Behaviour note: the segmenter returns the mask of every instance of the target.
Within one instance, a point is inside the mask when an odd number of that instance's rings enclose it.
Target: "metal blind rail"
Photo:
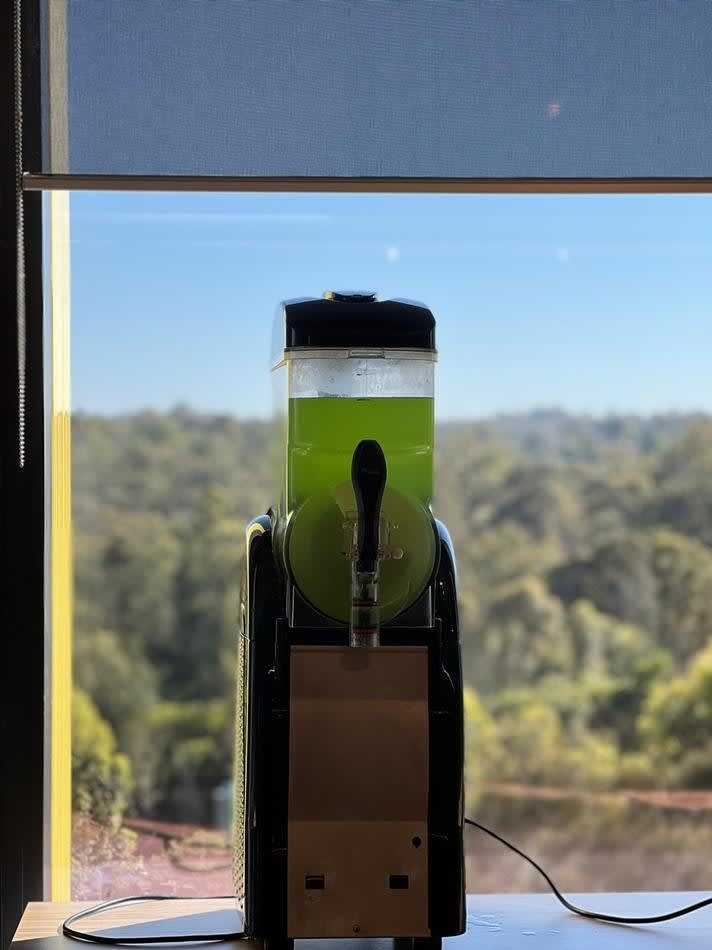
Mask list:
[[[170,176],[113,175],[91,174],[48,174],[24,173],[22,180],[23,191],[237,192],[300,192],[466,194],[488,193],[517,194],[701,194],[712,193],[712,177],[692,178],[398,178],[348,177]]]

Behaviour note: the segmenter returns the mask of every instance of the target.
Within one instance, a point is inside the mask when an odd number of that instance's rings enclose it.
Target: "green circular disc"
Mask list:
[[[349,533],[343,526],[349,517],[354,518],[355,501],[351,483],[345,482],[334,487],[331,492],[312,495],[291,515],[287,543],[287,557],[289,569],[302,595],[318,610],[337,621],[349,623],[351,596],[351,562],[344,551]],[[388,557],[379,562],[379,600],[381,605],[380,622],[388,622],[412,604],[420,596],[431,576],[435,559],[435,538],[431,513],[418,501],[407,497],[386,485],[380,517],[389,523],[388,550],[396,554],[396,558]]]

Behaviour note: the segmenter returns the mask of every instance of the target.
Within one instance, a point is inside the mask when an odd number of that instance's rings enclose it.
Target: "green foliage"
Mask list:
[[[553,569],[549,576],[550,589],[566,603],[585,597],[604,613],[635,625],[646,631],[653,641],[669,650],[678,663],[684,663],[705,643],[712,630],[712,604],[708,595],[712,578],[712,551],[695,539],[685,537],[667,529],[654,529],[646,532],[633,532],[608,542],[594,551],[590,558],[565,564]]]
[[[475,803],[472,797],[483,782],[496,780],[499,774],[502,751],[495,722],[487,708],[474,690],[466,687],[463,696],[464,703],[466,782],[470,804],[473,808]]]
[[[712,782],[712,740],[710,730],[712,719],[712,641],[693,660],[685,672],[669,681],[653,685],[640,716],[640,732],[655,759],[672,780],[689,787],[709,787]]]
[[[591,729],[615,733],[619,746],[624,753],[633,753],[639,746],[638,718],[654,684],[663,681],[669,676],[672,666],[671,656],[663,650],[657,650],[637,660],[625,674],[610,678],[588,681],[588,693],[590,712],[588,724]],[[627,762],[629,776],[635,775],[636,770],[640,771],[640,763],[631,758]]]
[[[492,523],[496,525],[512,521],[520,525],[536,540],[557,539],[565,550],[574,550],[581,539],[581,524],[582,506],[576,492],[568,483],[564,473],[558,468],[531,465],[514,467],[498,493],[500,498],[493,512]]]
[[[543,702],[531,702],[498,716],[499,735],[503,748],[503,757],[501,778],[506,781],[525,782],[536,784],[556,785],[566,781],[565,768],[561,759],[563,736],[561,718],[553,707]]]
[[[150,804],[166,814],[189,814],[199,821],[209,821],[211,803],[210,792],[221,782],[230,777],[232,762],[232,731],[234,712],[232,697],[218,700],[183,702],[165,701],[157,704],[151,712],[146,725],[151,739],[151,754],[154,776],[155,800]]]
[[[547,572],[560,561],[562,556],[560,543],[554,538],[538,542],[521,524],[514,521],[504,521],[496,525],[476,531],[466,540],[462,542],[460,557],[465,559],[472,578],[473,587],[481,600],[486,600],[490,592],[505,583],[523,577],[545,577]],[[468,591],[463,591],[461,595],[466,596]]]
[[[650,639],[643,630],[631,624],[623,622],[601,612],[589,601],[577,600],[568,611],[568,626],[571,633],[575,668],[579,673],[618,676],[626,676],[636,663],[650,652]]]
[[[434,511],[449,526],[457,552],[467,725],[468,781],[471,791],[501,781],[585,787],[646,787],[661,778],[680,785],[711,783],[712,701],[705,694],[712,606],[712,420],[688,416],[588,418],[549,410],[439,426]],[[109,419],[78,414],[73,423],[75,562],[75,806],[106,821],[126,808],[194,821],[208,817],[212,788],[230,774],[232,709],[239,576],[245,523],[272,503],[272,425],[178,408],[167,414],[149,412]]]
[[[125,640],[113,631],[101,630],[88,634],[79,629],[75,635],[73,663],[75,684],[91,696],[99,713],[113,729],[119,747],[131,760],[134,780],[133,802],[143,811],[153,799],[154,776],[152,766],[151,738],[146,726],[151,710],[158,698],[159,677],[157,671],[150,661],[134,648],[131,654],[125,644]]]
[[[132,787],[132,775],[130,762],[126,756],[116,752],[116,742],[112,729],[101,717],[90,697],[80,689],[74,689],[72,705],[72,780],[73,810],[106,824],[116,823],[126,809]]]
[[[158,679],[157,672],[143,655],[132,656],[125,647],[121,637],[113,631],[99,630],[92,634],[78,633],[75,638],[73,654],[75,684],[92,698],[100,714],[113,729],[120,745],[125,746],[131,734],[144,723],[148,712],[158,697],[157,688]]]
[[[667,526],[680,533],[694,537],[708,545],[712,544],[712,420],[705,418],[691,425],[678,441],[670,445],[660,458],[656,473],[657,490],[645,512],[647,521]]]
[[[108,519],[109,533],[102,557],[103,576],[108,584],[102,598],[105,605],[104,618],[108,627],[121,633],[124,642],[135,652],[148,648],[150,652],[157,652],[169,642],[175,626],[174,580],[180,555],[180,544],[168,520],[162,515],[144,513],[140,515],[117,511]],[[147,645],[144,639],[148,631],[150,638]]]
[[[551,679],[527,690],[505,691],[499,694],[494,710],[502,752],[499,781],[570,788],[586,788],[605,789],[613,786],[617,780],[620,760],[618,746],[614,737],[605,732],[597,734],[589,731],[588,724],[591,708],[585,685],[572,688],[570,681]]]
[[[571,642],[564,625],[565,613],[560,601],[550,595],[544,583],[536,577],[522,577],[502,585],[492,594],[488,611],[482,623],[474,648],[480,675],[473,678],[483,689],[513,685],[552,673],[571,670],[573,661]]]
[[[657,585],[658,611],[656,628],[659,642],[676,656],[686,661],[705,645],[712,632],[712,600],[709,593],[712,588],[712,552],[696,539],[688,538],[669,530],[658,530],[653,535],[653,564]]]
[[[236,658],[236,638],[239,591],[239,568],[243,547],[244,524],[229,516],[230,500],[225,489],[214,487],[200,499],[195,520],[185,541],[175,580],[176,625],[170,648],[165,651],[163,658],[165,694],[171,698],[192,699],[231,694]]]
[[[589,600],[602,612],[647,630],[654,629],[657,611],[656,584],[651,558],[651,543],[646,536],[631,532],[621,537],[610,540],[594,551],[591,557],[585,560],[574,560],[555,569],[550,574],[549,581],[552,592],[568,604],[580,599]]]

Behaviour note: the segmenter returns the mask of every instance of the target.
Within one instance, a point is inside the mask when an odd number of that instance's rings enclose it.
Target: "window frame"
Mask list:
[[[8,946],[27,901],[43,897],[46,848],[44,838],[47,813],[45,779],[46,724],[45,719],[45,460],[43,351],[42,194],[22,192],[20,175],[24,167],[38,167],[41,160],[40,57],[40,0],[16,0],[3,6],[0,34],[0,66],[11,107],[2,111],[3,140],[11,145],[4,153],[0,176],[0,201],[3,208],[0,245],[7,282],[0,360],[2,395],[2,422],[0,449],[0,536],[3,544],[2,569],[2,628],[4,635],[1,669],[2,709],[0,728],[4,780],[0,784],[0,944]]]
[[[451,178],[345,177],[173,176],[39,173],[24,172],[22,185],[25,191],[97,191],[284,193],[288,192],[446,194],[697,194],[712,193],[712,177],[548,178]]]

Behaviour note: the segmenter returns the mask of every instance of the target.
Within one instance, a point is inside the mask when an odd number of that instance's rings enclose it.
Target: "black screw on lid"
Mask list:
[[[285,302],[278,313],[274,338],[273,365],[277,365],[282,359],[284,349],[303,348],[406,348],[435,352],[435,320],[431,311],[422,304],[398,299],[379,301],[374,293],[363,291],[327,291],[322,298],[301,299]]]
[[[362,303],[367,302],[376,302],[376,293],[368,291],[330,291],[324,293],[324,298],[330,300],[344,302]]]

